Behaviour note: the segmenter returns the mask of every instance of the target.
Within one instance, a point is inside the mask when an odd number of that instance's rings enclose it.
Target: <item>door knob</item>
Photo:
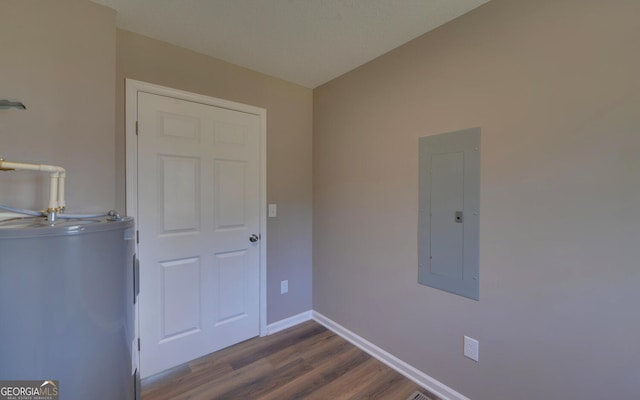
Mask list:
[[[249,239],[251,243],[256,243],[258,241],[260,237],[257,235],[256,234],[252,234]]]

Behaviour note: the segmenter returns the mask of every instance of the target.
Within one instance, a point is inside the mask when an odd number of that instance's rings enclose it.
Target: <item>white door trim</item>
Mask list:
[[[266,184],[266,109],[166,87],[131,79],[126,79],[125,118],[126,144],[126,214],[135,217],[137,230],[138,216],[138,195],[137,191],[138,185],[138,153],[136,135],[136,127],[138,111],[137,97],[139,92],[165,96],[246,113],[258,116],[260,121],[259,133],[260,147],[259,173],[260,229],[261,239],[259,243],[260,292],[259,296],[260,306],[260,336],[268,335],[267,329],[266,262],[267,237],[266,220],[267,211]],[[136,243],[136,250],[139,255],[139,250]]]

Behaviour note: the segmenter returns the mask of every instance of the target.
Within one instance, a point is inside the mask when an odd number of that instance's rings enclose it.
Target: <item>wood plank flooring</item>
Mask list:
[[[324,400],[345,399],[375,399],[404,400],[415,391],[419,390],[437,400],[436,396],[431,395],[425,390],[314,321],[309,321],[270,336],[252,339],[177,367],[167,372],[145,379],[142,383],[142,400],[192,399],[196,400],[227,399],[272,400],[301,399]]]

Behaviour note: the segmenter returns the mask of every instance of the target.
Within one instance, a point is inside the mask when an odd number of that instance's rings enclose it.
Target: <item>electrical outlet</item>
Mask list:
[[[288,280],[285,280],[281,281],[280,289],[280,293],[283,294],[287,293],[288,291]]]
[[[464,356],[478,362],[479,350],[479,341],[469,337],[464,336],[464,347],[463,352]]]

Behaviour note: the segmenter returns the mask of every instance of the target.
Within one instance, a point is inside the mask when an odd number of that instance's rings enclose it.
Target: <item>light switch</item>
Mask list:
[[[268,207],[268,216],[274,218],[272,217],[277,217],[277,204],[269,204]]]

